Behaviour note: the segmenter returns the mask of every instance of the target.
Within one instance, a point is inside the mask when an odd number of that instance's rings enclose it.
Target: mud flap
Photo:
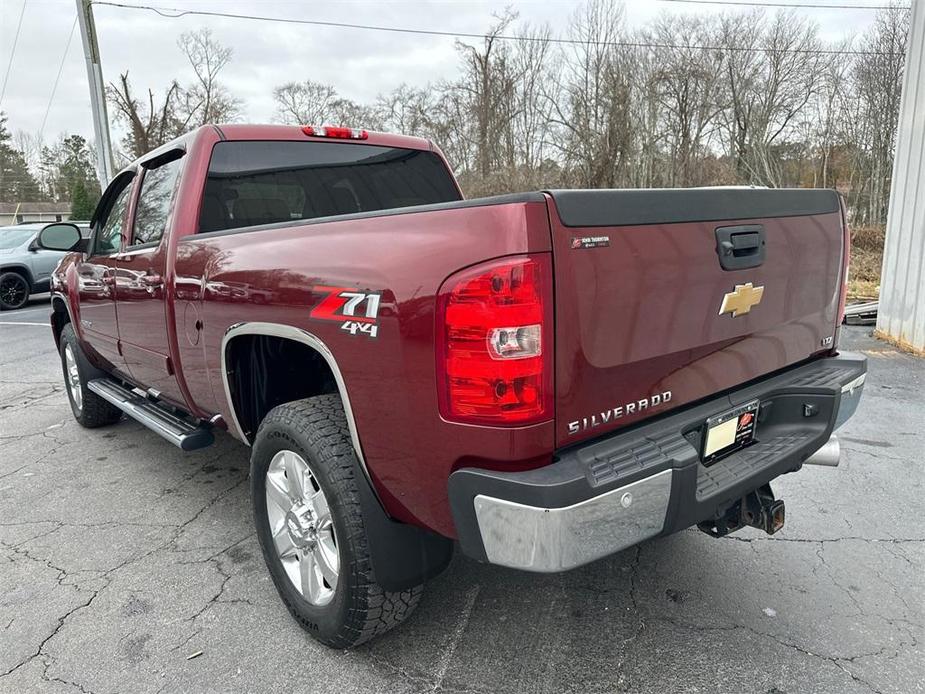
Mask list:
[[[409,524],[399,522],[388,517],[372,488],[367,477],[358,465],[357,476],[361,507],[368,540],[375,578],[385,591],[396,592],[406,590],[423,583],[441,573],[447,566],[452,558],[453,548],[452,540]]]

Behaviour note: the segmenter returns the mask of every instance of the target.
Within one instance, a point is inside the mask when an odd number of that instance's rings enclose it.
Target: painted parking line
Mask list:
[[[24,322],[23,322],[0,322],[0,325],[10,325],[31,326],[50,327],[49,323]]]
[[[16,315],[20,315],[32,313],[40,313],[51,314],[51,306],[40,306],[38,307],[23,309],[16,309]]]

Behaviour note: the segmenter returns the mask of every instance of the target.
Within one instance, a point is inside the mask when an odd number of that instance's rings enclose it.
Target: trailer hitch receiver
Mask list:
[[[714,537],[722,537],[747,525],[763,530],[769,535],[773,535],[783,527],[785,522],[785,505],[783,500],[775,499],[770,484],[766,484],[738,500],[712,518],[697,524],[700,530]]]

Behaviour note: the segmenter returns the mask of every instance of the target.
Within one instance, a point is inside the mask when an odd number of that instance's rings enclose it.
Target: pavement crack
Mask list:
[[[436,692],[442,687],[444,679],[457,649],[463,634],[468,626],[470,618],[480,591],[481,586],[476,583],[467,593],[462,610],[445,649],[438,662],[433,683],[432,691]]]

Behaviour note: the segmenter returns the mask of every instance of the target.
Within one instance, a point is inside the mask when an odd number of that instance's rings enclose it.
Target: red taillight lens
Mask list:
[[[366,130],[335,126],[302,126],[303,133],[309,136],[320,137],[326,137],[344,139],[368,139],[368,133]]]
[[[529,424],[549,419],[552,415],[552,305],[551,261],[548,255],[532,255],[500,259],[465,270],[446,280],[438,296],[438,386],[441,415],[449,420],[500,426]]]
[[[849,276],[851,241],[850,229],[847,222],[847,217],[844,199],[840,197],[840,203],[842,224],[844,252],[841,276],[840,275],[841,285],[839,291],[839,304],[836,318],[837,322],[835,326],[835,339],[832,349],[835,350],[838,346],[838,337],[840,333],[840,328],[844,320],[846,307]]]

